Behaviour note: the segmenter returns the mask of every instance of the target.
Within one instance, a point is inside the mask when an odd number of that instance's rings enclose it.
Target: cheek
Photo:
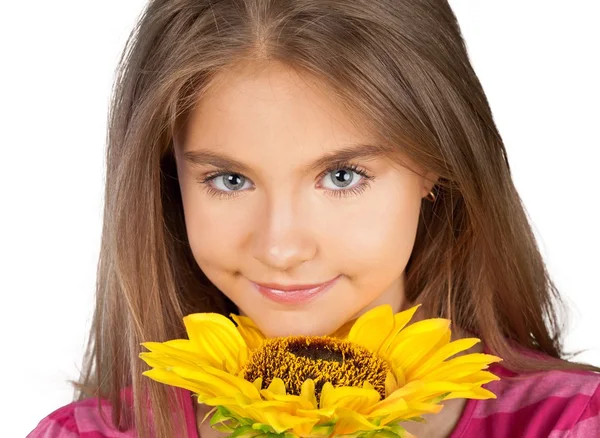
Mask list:
[[[213,267],[235,269],[236,253],[239,257],[239,251],[235,251],[235,242],[239,241],[243,227],[242,218],[232,213],[230,205],[227,200],[220,201],[207,198],[202,189],[193,183],[182,185],[182,195],[187,236],[196,262],[205,273]]]
[[[395,193],[394,196],[382,194],[372,199],[368,204],[363,206],[346,220],[337,222],[335,227],[331,227],[331,232],[327,239],[333,242],[328,246],[331,251],[335,251],[335,258],[332,253],[332,259],[341,261],[340,269],[352,267],[355,275],[371,272],[381,272],[381,270],[400,266],[403,269],[412,251],[416,235],[420,208],[420,200],[412,194]]]

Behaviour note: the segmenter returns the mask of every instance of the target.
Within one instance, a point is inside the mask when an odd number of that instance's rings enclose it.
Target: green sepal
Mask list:
[[[213,426],[217,424],[218,423],[223,423],[231,420],[231,414],[225,407],[221,406],[217,406],[216,411],[212,416],[210,420],[210,425]]]
[[[250,425],[247,425],[236,428],[230,436],[232,437],[245,438],[250,438],[257,437],[263,435],[263,432],[260,431],[255,429]]]
[[[254,420],[246,418],[238,417],[223,406],[218,406],[215,408],[216,412],[212,416],[210,422],[211,427],[219,432],[228,433],[232,433],[243,427],[251,427],[254,422]]]
[[[220,432],[229,434],[236,430],[235,429],[235,428],[230,427],[220,424],[211,426],[213,429]]]
[[[318,424],[314,426],[311,430],[311,436],[318,437],[329,437],[333,432],[336,422],[334,421],[329,421],[329,422]]]
[[[247,436],[251,436],[254,438],[297,438],[299,437],[292,433],[283,433],[279,434],[271,432],[264,433],[257,431],[256,430],[257,435],[245,435]]]
[[[432,399],[427,403],[430,403],[437,404],[444,400],[450,393],[451,392],[448,392]]]
[[[393,426],[389,426],[391,432],[392,432],[397,435],[395,436],[401,437],[401,438],[406,436],[407,432],[405,428],[399,425],[395,425]]]
[[[359,431],[353,434],[343,435],[344,437],[349,438],[404,438],[407,433],[406,429],[399,425],[395,425],[393,426],[383,426],[379,429],[367,431]]]
[[[298,436],[292,432],[288,431],[277,433],[271,425],[256,422],[252,419],[248,418],[238,417],[226,408],[222,406],[217,406],[216,411],[211,418],[210,423],[211,427],[220,432],[226,433],[235,438],[298,438]],[[347,438],[402,438],[406,436],[406,430],[398,424],[394,425],[380,426],[383,417],[369,419],[373,425],[380,428],[375,430],[365,431],[361,431],[343,436]],[[336,420],[330,420],[330,421],[316,425],[311,429],[309,437],[313,438],[330,437],[334,431]],[[425,421],[420,417],[414,417],[409,420],[421,422]]]
[[[375,430],[362,433],[356,436],[359,438],[401,438],[403,435],[398,434],[391,430],[383,429],[377,429],[379,430]]]
[[[259,423],[255,422],[250,426],[254,429],[266,434],[272,434],[281,435],[284,433],[280,434],[277,434],[277,433],[271,426],[267,424]]]

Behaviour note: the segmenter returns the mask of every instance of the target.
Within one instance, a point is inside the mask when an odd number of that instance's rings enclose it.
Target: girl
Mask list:
[[[295,334],[327,335],[374,306],[388,302],[397,312],[421,302],[418,318],[439,316],[452,319],[454,338],[473,336],[483,339],[483,349],[505,359],[490,369],[503,378],[486,386],[498,396],[496,400],[452,400],[425,423],[406,424],[407,430],[421,437],[588,437],[600,434],[599,368],[565,360],[556,315],[558,299],[512,181],[506,153],[481,85],[472,69],[456,18],[445,0],[151,0],[126,48],[118,74],[110,115],[107,158],[106,200],[93,327],[76,400],[43,419],[29,437],[219,437],[203,420],[207,408],[193,401],[189,393],[145,378],[140,343],[186,337],[182,317],[197,312],[237,313],[250,316],[268,337]]]

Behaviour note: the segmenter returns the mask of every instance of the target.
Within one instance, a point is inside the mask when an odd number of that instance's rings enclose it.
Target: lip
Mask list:
[[[273,283],[259,283],[251,282],[260,293],[267,298],[273,301],[286,304],[297,304],[309,301],[331,288],[337,281],[341,275],[339,275],[334,278],[324,283],[306,285],[308,284],[296,285],[281,285]]]

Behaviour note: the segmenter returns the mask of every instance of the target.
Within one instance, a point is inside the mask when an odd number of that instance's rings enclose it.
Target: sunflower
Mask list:
[[[440,401],[454,398],[495,399],[494,394],[481,386],[499,378],[486,370],[491,363],[501,361],[499,357],[481,353],[457,355],[481,341],[475,337],[451,341],[450,320],[441,318],[427,319],[408,324],[419,306],[394,314],[390,305],[382,305],[368,311],[355,320],[346,324],[329,336],[294,336],[266,338],[250,318],[231,314],[231,319],[216,313],[195,313],[183,318],[189,339],[177,339],[164,342],[145,342],[140,344],[151,351],[140,353],[140,358],[152,368],[142,374],[156,381],[189,390],[194,393],[200,403],[213,406],[211,424],[214,428],[237,437],[327,437],[336,436],[367,437],[376,436],[404,437],[411,436],[400,424],[407,421],[423,421],[421,415],[440,412]]]

